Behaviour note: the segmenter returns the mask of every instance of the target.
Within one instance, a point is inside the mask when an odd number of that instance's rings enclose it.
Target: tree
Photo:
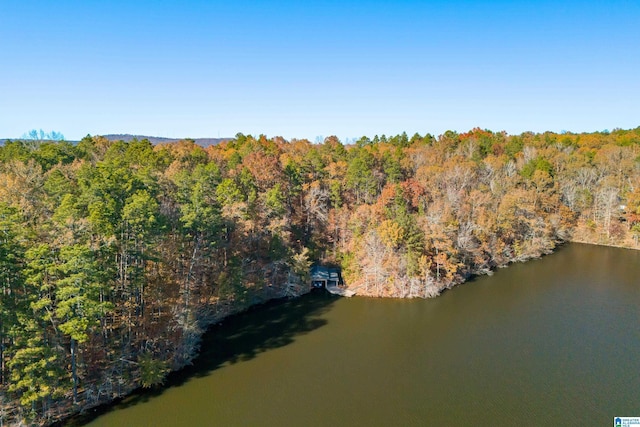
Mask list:
[[[17,324],[17,316],[24,303],[19,297],[19,291],[24,285],[22,274],[23,266],[24,251],[18,242],[19,235],[17,229],[22,222],[18,211],[0,202],[0,386],[5,383],[6,377],[6,350],[11,344],[9,333]]]
[[[366,148],[357,149],[355,156],[349,162],[346,177],[347,188],[354,192],[357,205],[362,201],[367,202],[371,202],[376,195],[378,184],[373,172],[374,164],[374,158]]]
[[[91,329],[99,324],[100,319],[113,309],[113,305],[102,298],[106,290],[101,277],[93,252],[85,245],[78,244],[68,247],[62,248],[59,255],[60,261],[58,268],[60,276],[56,283],[56,290],[55,294],[57,302],[55,314],[60,323],[58,329],[70,338],[71,372],[73,384],[73,402],[77,403],[77,393],[79,381],[77,369],[77,359],[78,345],[84,343],[88,340]]]
[[[66,376],[62,368],[62,357],[50,343],[44,334],[42,326],[33,318],[22,315],[19,320],[19,328],[14,331],[14,352],[7,366],[11,369],[9,391],[19,393],[21,405],[30,407],[34,414],[37,409],[36,403],[41,402],[43,414],[46,410],[48,401],[53,398],[60,398],[66,390]]]
[[[145,260],[150,256],[147,252],[152,243],[152,238],[159,232],[160,218],[158,202],[151,196],[147,190],[139,190],[128,198],[122,212],[122,226],[120,246],[120,275],[123,288],[133,299],[131,306],[136,308],[140,316],[144,315]]]
[[[140,379],[141,383],[144,388],[150,388],[159,385],[163,383],[166,375],[169,371],[168,365],[165,361],[154,358],[153,354],[149,352],[143,352],[138,358],[138,362],[140,369]]]

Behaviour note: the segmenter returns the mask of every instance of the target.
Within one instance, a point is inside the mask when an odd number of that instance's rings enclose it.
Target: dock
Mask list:
[[[338,295],[346,297],[350,297],[356,294],[355,293],[355,292],[351,290],[340,287],[334,284],[328,284],[326,287],[327,291],[331,293],[331,294]]]

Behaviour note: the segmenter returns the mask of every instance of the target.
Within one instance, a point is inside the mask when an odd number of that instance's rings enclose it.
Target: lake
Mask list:
[[[165,388],[134,395],[86,424],[92,426],[339,426],[442,425],[469,426],[612,425],[613,416],[640,416],[640,251],[571,244],[544,258],[499,270],[491,277],[479,277],[430,300],[343,299],[319,292],[290,301],[271,303],[226,320],[210,330],[204,338],[202,355],[192,367],[171,376]]]

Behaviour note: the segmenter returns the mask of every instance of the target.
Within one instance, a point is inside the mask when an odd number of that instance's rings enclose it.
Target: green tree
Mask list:
[[[286,197],[283,192],[279,183],[277,183],[270,189],[265,193],[264,202],[266,206],[270,216],[281,217],[285,214],[285,207]]]
[[[553,177],[553,165],[549,161],[542,157],[538,156],[525,164],[521,171],[522,176],[527,179],[531,179],[533,176],[535,171],[541,171],[546,172],[549,176]]]
[[[86,342],[92,329],[99,324],[99,320],[114,308],[112,304],[104,300],[105,287],[93,252],[85,245],[77,244],[72,246],[62,248],[59,255],[60,261],[58,268],[60,276],[56,283],[56,290],[55,294],[57,302],[55,314],[59,322],[59,330],[70,338],[70,344],[73,390],[73,402],[77,403],[77,392],[79,381],[77,369],[77,359],[78,345]]]
[[[166,375],[170,371],[167,362],[162,360],[156,359],[151,352],[143,352],[138,358],[138,362],[140,369],[141,383],[144,388],[150,388],[162,384]]]
[[[35,159],[42,167],[45,172],[58,164],[69,164],[75,159],[77,155],[75,147],[70,142],[42,142],[39,146],[32,154]]]
[[[362,201],[371,202],[376,195],[378,184],[373,172],[375,164],[375,160],[373,156],[366,148],[356,150],[354,157],[349,162],[347,171],[346,180],[347,188],[354,192],[358,204]]]
[[[67,376],[62,368],[62,357],[44,333],[44,328],[33,317],[22,314],[19,320],[19,327],[14,332],[13,354],[8,364],[11,371],[9,391],[18,393],[20,397],[20,403],[25,406],[30,407],[33,412],[37,411],[37,403],[41,401],[44,413],[48,399],[62,397],[66,389],[67,384],[65,380]]]
[[[6,379],[5,364],[5,351],[11,344],[9,333],[17,323],[17,318],[21,302],[24,309],[24,303],[21,299],[19,290],[25,288],[22,275],[24,251],[18,241],[19,235],[17,229],[21,224],[21,219],[17,210],[0,203],[0,385],[4,384]]]

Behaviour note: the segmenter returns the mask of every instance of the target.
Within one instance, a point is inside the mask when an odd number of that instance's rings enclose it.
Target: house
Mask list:
[[[339,269],[335,268],[331,268],[323,266],[313,266],[310,271],[311,281],[312,286],[318,288],[325,287],[335,287],[339,285],[340,280],[340,276]]]

